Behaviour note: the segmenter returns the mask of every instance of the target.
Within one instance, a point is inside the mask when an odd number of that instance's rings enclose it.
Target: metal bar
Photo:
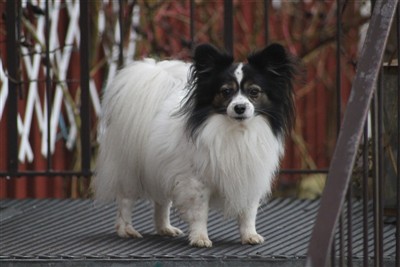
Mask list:
[[[45,45],[46,49],[45,54],[46,79],[46,89],[47,115],[47,170],[52,170],[52,164],[51,141],[51,121],[52,107],[51,103],[52,101],[51,78],[50,55],[50,29],[49,8],[49,4],[47,0],[45,3],[45,19],[46,23],[45,32]]]
[[[309,247],[307,261],[307,266],[326,266],[334,234],[343,205],[345,197],[349,184],[351,174],[356,154],[371,100],[374,90],[374,86],[382,63],[383,55],[390,29],[394,16],[397,0],[383,0],[376,2],[370,22],[365,41],[358,64],[357,72],[353,83],[352,90],[342,124],[342,130],[339,136],[330,166],[327,182],[321,201]]]
[[[20,171],[16,173],[15,172],[15,177],[22,177],[47,176],[49,177],[54,176],[83,176],[88,177],[94,173],[91,170],[89,173],[80,171],[70,171],[66,170],[61,171],[53,170],[44,170],[42,171]],[[2,172],[0,174],[0,180],[2,177],[6,179],[7,176],[10,176],[10,173],[6,173]]]
[[[378,178],[379,180],[378,174],[378,170],[379,166],[378,161],[378,135],[377,131],[378,127],[378,118],[377,114],[378,106],[377,94],[375,94],[372,100],[371,111],[372,117],[371,115],[372,127],[372,152],[373,184],[373,195],[372,193],[373,201],[373,217],[374,249],[374,265],[379,267],[379,258],[377,257],[379,248],[378,235],[378,226],[379,222],[378,217]]]
[[[347,212],[346,217],[347,215],[347,262],[346,266],[348,267],[352,267],[353,265],[353,260],[352,262],[353,255],[352,250],[353,252],[352,245],[353,241],[352,234],[352,222],[353,224],[352,215],[352,208],[353,210],[352,201],[352,188],[350,185],[347,194]]]
[[[124,33],[123,29],[124,23],[123,4],[123,0],[119,0],[119,31],[120,35],[119,50],[118,66],[121,68],[124,64],[123,45],[123,39]]]
[[[7,58],[7,69],[9,77],[8,84],[9,91],[7,101],[7,155],[9,176],[14,177],[18,170],[18,129],[17,125],[18,107],[18,90],[20,78],[19,75],[19,64],[20,58],[18,52],[19,47],[16,26],[18,25],[16,16],[18,1],[11,0],[7,0],[6,4],[7,16],[6,22],[7,36],[6,40]]]
[[[265,45],[268,45],[269,43],[269,5],[270,1],[268,0],[264,0],[264,34]]]
[[[328,173],[328,169],[317,169],[313,170],[299,169],[283,169],[281,170],[280,170],[279,174],[293,175],[296,174],[316,174],[321,173],[326,174]],[[2,171],[4,172],[0,172],[0,177],[4,177],[12,175],[11,174],[11,173],[7,171],[6,172]],[[19,174],[23,173],[27,173],[25,171],[21,171],[17,173],[18,176],[22,176]],[[43,173],[47,172],[45,171],[47,170],[42,170],[37,172]],[[62,171],[57,171],[60,172],[64,172]],[[58,170],[53,170],[56,171]]]
[[[291,170],[285,169],[287,170],[282,170],[278,173],[281,174],[285,174],[289,175],[296,174],[307,174],[324,173],[328,173],[328,170],[324,169],[318,170]],[[37,174],[55,173],[60,174],[66,173],[67,176],[70,172],[67,170],[63,171],[63,170],[41,170],[34,172]],[[20,171],[14,174],[17,176],[23,176],[28,174],[29,176],[29,172],[25,171]],[[9,176],[12,174],[11,173],[7,171],[5,172],[0,172],[0,178]],[[75,173],[82,173],[80,172],[72,172]]]
[[[378,80],[377,98],[378,104],[378,114],[377,112],[378,119],[377,124],[378,122],[378,140],[377,138],[378,144],[378,175],[377,186],[378,186],[377,190],[378,196],[377,194],[378,199],[377,208],[378,214],[378,227],[377,232],[378,236],[377,241],[378,246],[376,258],[379,258],[379,266],[383,266],[383,210],[384,206],[383,193],[384,169],[383,148],[383,105],[384,107],[383,98],[383,68],[381,68],[381,72],[380,77]]]
[[[233,54],[233,1],[231,0],[224,0],[224,44],[225,48],[228,52]]]
[[[345,225],[344,218],[344,213],[342,210],[339,220],[339,265],[340,267],[344,267],[345,266],[344,253],[345,255],[344,248],[345,247],[344,240],[344,223]]]
[[[363,205],[363,266],[367,267],[368,265],[368,208],[368,189],[369,167],[369,151],[368,128],[368,117],[365,121],[363,137],[364,142],[363,145],[363,172],[362,183]]]
[[[191,49],[194,45],[194,41],[195,29],[195,18],[194,20],[195,12],[195,0],[190,0],[190,43],[191,41],[190,45]]]
[[[17,31],[16,32],[16,36],[18,51],[18,60],[21,58],[22,58],[22,52],[20,48],[21,32],[21,17],[23,16],[21,4],[21,1],[16,1],[17,3],[17,7],[16,18],[17,16],[16,23],[16,27]],[[23,100],[24,96],[23,83],[23,79],[21,76],[21,70],[19,70],[18,79],[18,88],[19,100]],[[20,61],[18,61],[18,68],[21,66]]]
[[[339,136],[342,117],[342,94],[341,81],[342,83],[341,74],[341,43],[342,27],[341,4],[341,0],[336,0],[336,34],[335,38],[336,44],[336,50],[335,54],[336,58],[336,114],[336,131],[337,137]],[[345,265],[344,256],[344,210],[342,210],[339,221],[339,266],[343,267]]]
[[[80,54],[80,64],[81,86],[81,105],[80,110],[81,126],[81,130],[80,134],[81,138],[81,168],[84,176],[89,176],[91,172],[90,168],[91,154],[90,131],[90,106],[89,83],[89,55],[90,51],[89,46],[89,22],[90,24],[89,15],[89,8],[88,10],[89,1],[80,1],[80,16],[79,20],[81,33]]]
[[[382,120],[383,106],[382,87],[383,76],[381,70],[378,78],[376,94],[373,99],[372,113],[373,131],[372,130],[373,136],[373,207],[374,229],[374,266],[381,266],[383,263],[383,241],[382,237],[383,217],[383,199],[382,192],[383,170],[382,162],[383,163],[382,129],[383,127]]]
[[[341,123],[342,113],[342,97],[341,80],[342,82],[341,75],[341,44],[342,26],[341,19],[342,21],[341,10],[341,1],[337,0],[336,17],[336,29],[337,27],[336,36],[336,93],[337,91],[336,105],[337,111],[336,109],[337,129],[337,136],[339,136]]]
[[[293,169],[281,169],[279,173],[280,174],[312,174],[323,173],[327,174],[328,173],[328,169]]]
[[[397,207],[396,230],[396,266],[400,266],[400,121],[399,123],[400,117],[400,5],[398,2],[397,9],[397,51],[398,55],[397,78],[397,84],[398,88],[397,93],[397,113],[398,111],[397,118],[398,118],[397,125]]]
[[[337,30],[336,33],[336,68],[337,78],[336,82],[337,90],[337,130],[339,135],[341,122],[342,110],[342,90],[341,81],[342,83],[341,74],[341,58],[342,38],[341,40],[343,30],[342,29],[342,14],[345,4],[345,2],[343,5],[341,0],[337,0],[336,18],[337,16],[336,25]],[[347,266],[352,267],[352,188],[353,187],[349,186],[346,199],[347,205],[347,226]],[[344,252],[341,261],[344,267],[345,264],[344,257]],[[344,227],[343,223],[340,227]],[[344,211],[342,215],[344,217]]]

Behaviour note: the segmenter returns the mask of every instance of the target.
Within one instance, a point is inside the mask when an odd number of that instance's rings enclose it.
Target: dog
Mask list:
[[[207,226],[209,208],[219,209],[228,217],[237,217],[242,244],[261,244],[265,239],[256,232],[256,218],[258,207],[270,194],[273,181],[284,152],[285,137],[291,130],[295,115],[293,83],[296,72],[295,59],[279,44],[272,44],[261,50],[250,54],[244,63],[235,63],[232,55],[209,44],[200,44],[195,48],[192,63],[175,60],[157,61],[149,58],[137,61],[119,71],[109,87],[105,90],[102,101],[102,113],[100,121],[99,151],[94,179],[92,183],[95,199],[118,202],[116,226],[118,236],[140,238],[141,234],[132,227],[131,217],[135,201],[142,198],[151,200],[154,204],[154,214],[155,228],[158,234],[172,237],[181,235],[182,231],[170,224],[170,209],[172,204],[189,226],[189,244],[198,247],[212,247],[212,242],[208,237]]]

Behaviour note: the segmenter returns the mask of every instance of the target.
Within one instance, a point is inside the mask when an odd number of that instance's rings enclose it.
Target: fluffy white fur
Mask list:
[[[120,236],[142,237],[132,226],[131,218],[134,201],[140,198],[147,198],[155,202],[155,223],[158,234],[174,236],[181,234],[180,230],[170,225],[169,218],[169,209],[172,202],[189,225],[189,239],[192,246],[207,247],[212,245],[207,232],[207,221],[209,207],[221,209],[227,216],[237,216],[242,243],[257,244],[263,242],[263,238],[256,233],[255,220],[259,204],[271,190],[271,183],[283,152],[283,138],[275,136],[266,120],[261,115],[242,121],[234,120],[227,115],[215,114],[208,118],[204,126],[192,140],[185,131],[185,117],[176,114],[186,93],[186,85],[190,65],[180,61],[157,61],[146,59],[121,70],[111,85],[105,92],[103,100],[103,112],[101,123],[100,148],[93,187],[97,200],[118,200],[117,231]]]

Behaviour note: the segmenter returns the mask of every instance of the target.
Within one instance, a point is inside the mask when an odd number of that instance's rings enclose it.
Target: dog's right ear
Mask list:
[[[229,54],[225,52],[220,51],[215,47],[209,44],[202,44],[197,46],[195,50],[193,58],[194,64],[196,71],[200,74],[204,74],[209,73],[215,70],[219,70],[224,69],[231,65],[233,62],[233,57]]]

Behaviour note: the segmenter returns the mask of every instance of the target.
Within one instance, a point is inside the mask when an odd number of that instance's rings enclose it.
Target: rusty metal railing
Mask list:
[[[308,251],[307,266],[329,266],[329,261],[332,250],[332,245],[347,193],[356,155],[370,107],[372,98],[375,91],[377,80],[381,69],[384,52],[391,27],[395,17],[398,0],[383,0],[374,2],[375,4],[366,38],[359,60],[356,76],[353,83],[352,91],[343,120],[340,133],[332,160],[330,165],[327,183],[322,197],[318,214],[316,220]],[[375,262],[376,266],[382,266],[382,262],[379,261],[379,257],[375,256]]]

